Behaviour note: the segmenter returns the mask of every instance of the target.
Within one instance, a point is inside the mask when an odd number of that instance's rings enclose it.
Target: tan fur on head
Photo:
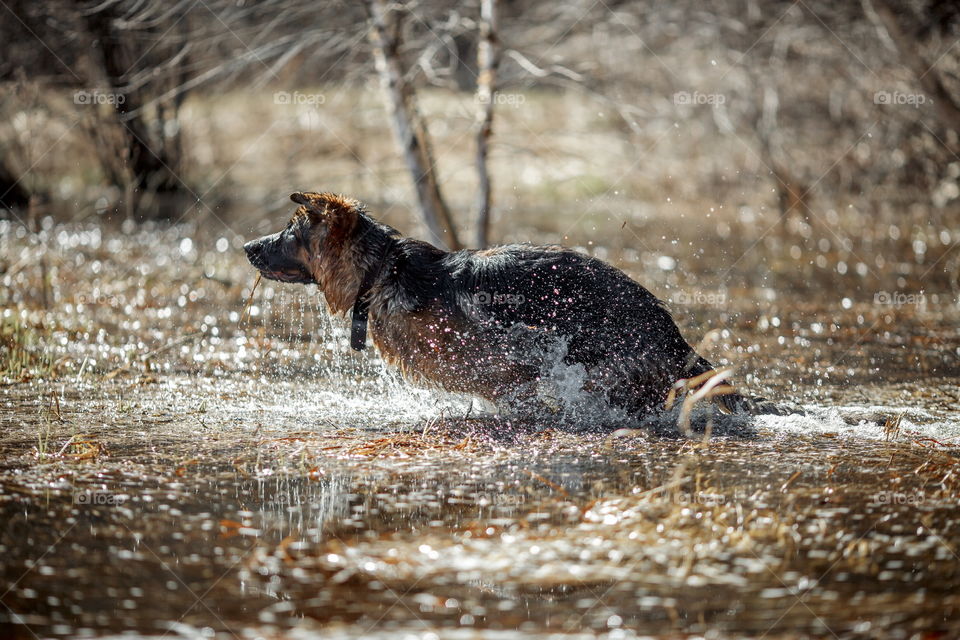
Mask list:
[[[289,196],[292,201],[303,206],[304,211],[311,214],[325,217],[332,220],[337,218],[355,216],[361,207],[360,201],[338,194],[327,192],[320,193],[314,192],[295,192]]]

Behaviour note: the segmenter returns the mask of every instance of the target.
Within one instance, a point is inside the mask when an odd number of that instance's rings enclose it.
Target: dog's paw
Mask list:
[[[774,416],[801,415],[805,413],[800,407],[791,403],[782,403],[774,402],[762,397],[750,397],[737,394],[731,394],[720,398],[723,407],[733,413],[744,413],[755,416],[768,415]]]
[[[797,412],[788,405],[774,402],[763,398],[750,398],[748,400],[751,406],[748,411],[753,415],[766,415],[781,416],[790,415]]]

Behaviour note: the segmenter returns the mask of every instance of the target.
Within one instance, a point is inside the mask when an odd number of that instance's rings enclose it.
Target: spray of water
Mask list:
[[[288,416],[291,411],[316,421],[396,428],[403,425],[414,425],[439,416],[496,415],[509,419],[517,416],[476,398],[415,386],[386,364],[372,348],[358,354],[349,348],[349,326],[345,319],[331,316],[322,296],[312,287],[269,285],[262,290],[261,310],[249,330],[263,339],[266,351],[258,354],[257,372],[294,388],[278,387],[272,396],[260,396],[248,408]],[[642,416],[631,415],[609,402],[602,391],[590,390],[590,374],[582,364],[567,362],[568,346],[566,340],[555,340],[543,346],[536,397],[526,408],[541,427],[559,427],[573,431],[640,430],[663,437],[678,437],[688,430],[680,427],[689,419],[689,436],[750,437],[761,433],[804,434],[827,433],[881,439],[892,437],[882,424],[892,408],[853,406],[828,409],[805,405],[806,415],[754,417],[722,414],[711,402],[698,402],[687,416],[680,401],[670,409]],[[902,437],[960,438],[960,421],[904,409]]]

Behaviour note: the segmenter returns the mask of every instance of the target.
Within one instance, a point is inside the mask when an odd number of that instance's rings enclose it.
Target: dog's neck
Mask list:
[[[392,229],[368,219],[361,219],[349,237],[317,249],[320,259],[314,276],[323,291],[330,311],[336,314],[343,313],[354,307],[359,299],[366,297],[381,271],[385,260],[398,241],[396,232]]]
[[[371,289],[383,271],[391,250],[395,242],[391,239],[389,243],[385,244],[378,259],[367,268],[363,276],[352,308],[351,329],[351,347],[356,351],[362,351],[366,345],[367,325],[370,305],[369,294]]]

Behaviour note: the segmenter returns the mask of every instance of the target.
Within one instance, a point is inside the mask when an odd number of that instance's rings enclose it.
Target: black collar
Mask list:
[[[362,351],[366,345],[366,339],[369,308],[369,302],[368,295],[386,263],[390,248],[388,247],[383,253],[382,257],[372,266],[364,274],[352,311],[351,336],[351,348],[356,351]]]

